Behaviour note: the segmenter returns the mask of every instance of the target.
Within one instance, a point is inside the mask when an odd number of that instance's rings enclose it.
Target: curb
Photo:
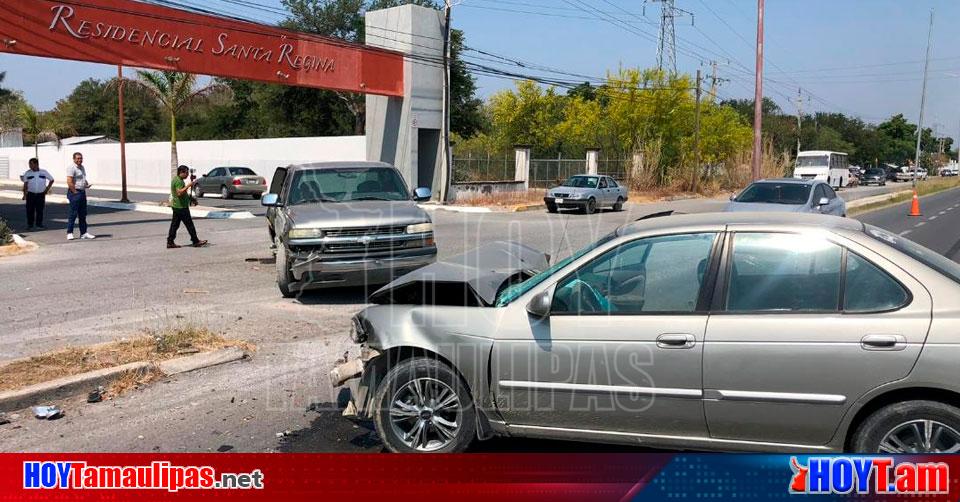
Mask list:
[[[523,212],[541,210],[546,210],[546,204],[529,204],[527,205],[521,205],[515,206],[509,211],[516,212]]]
[[[846,202],[846,207],[848,210],[880,202],[884,202],[905,194],[912,194],[912,190],[900,190],[902,191],[891,192],[875,196],[866,197]]]
[[[154,365],[149,362],[142,361],[93,371],[36,384],[20,389],[0,393],[0,412],[11,412],[34,405],[43,404],[56,400],[63,399],[98,386],[106,384],[125,372],[144,370]],[[161,362],[156,365],[161,371],[170,376],[230,362],[236,361],[246,357],[246,353],[237,346],[211,352],[182,357]]]
[[[88,197],[88,205],[91,206],[122,210],[127,210],[167,215],[171,214],[170,208],[156,203],[145,202],[127,203],[112,201],[94,197]],[[256,217],[253,213],[246,211],[233,211],[210,207],[200,206],[195,206],[190,209],[193,217],[211,219],[251,219]],[[46,200],[51,203],[66,204],[68,202],[65,196],[54,194],[49,194]],[[22,193],[6,190],[0,190],[0,197],[20,199]]]
[[[417,204],[422,209],[428,211],[434,211],[438,210],[463,213],[488,213],[493,212],[490,207],[468,206],[456,206],[450,205],[428,204]]]

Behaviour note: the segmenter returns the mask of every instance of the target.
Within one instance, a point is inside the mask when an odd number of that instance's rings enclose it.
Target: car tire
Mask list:
[[[225,185],[221,187],[221,197],[224,199],[228,199],[232,198],[232,197],[229,191]]]
[[[586,214],[594,214],[597,209],[597,203],[595,198],[591,197],[586,203],[583,208],[583,212]]]
[[[890,446],[907,446],[911,444],[910,438],[914,437],[913,422],[917,422],[917,426],[924,430],[923,421],[930,421],[933,433],[940,427],[941,431],[937,438],[937,443],[928,448],[923,444],[920,436],[915,437],[921,441],[918,453],[935,452],[939,449],[946,449],[947,443],[960,449],[960,411],[957,407],[934,401],[917,400],[901,402],[886,406],[871,414],[857,429],[850,443],[851,451],[863,453],[878,453]],[[904,453],[913,452],[911,448],[902,448]]]
[[[275,260],[277,272],[277,284],[283,298],[291,298],[295,296],[296,292],[293,288],[295,282],[290,271],[288,251],[285,246],[277,236],[275,239]]]
[[[617,212],[622,211],[623,207],[624,201],[622,197],[618,197],[617,202],[613,205],[612,209]]]
[[[465,451],[476,437],[476,410],[470,393],[461,378],[451,367],[435,358],[419,357],[402,361],[387,372],[377,390],[372,417],[377,431],[384,445],[389,451],[397,453],[455,453]],[[444,413],[435,413],[437,398],[446,401],[455,398],[453,403],[442,409]],[[422,437],[414,433],[419,430],[426,432]]]
[[[558,213],[558,206],[555,204],[547,204],[546,207],[548,212],[551,213]]]

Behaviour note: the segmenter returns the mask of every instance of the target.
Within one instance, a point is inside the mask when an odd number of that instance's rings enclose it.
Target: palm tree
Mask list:
[[[32,140],[35,147],[35,157],[39,157],[39,143],[44,142],[51,141],[55,143],[58,150],[61,146],[60,137],[75,134],[72,128],[61,120],[59,116],[52,112],[39,112],[34,108],[28,104],[24,104],[20,107],[19,115],[24,135]]]
[[[171,173],[175,175],[178,164],[178,156],[176,143],[177,127],[177,115],[186,107],[206,99],[213,93],[225,89],[221,84],[213,84],[197,89],[197,75],[172,71],[137,71],[139,79],[137,84],[151,93],[161,106],[170,115]]]

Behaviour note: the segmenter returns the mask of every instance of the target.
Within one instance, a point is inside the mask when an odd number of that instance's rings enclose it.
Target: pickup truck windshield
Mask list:
[[[395,169],[374,167],[376,168],[335,168],[315,169],[296,171],[292,181],[287,204],[292,205],[322,202],[342,202],[375,200],[392,201],[410,200],[410,196],[401,178]]]
[[[774,183],[754,183],[748,187],[739,195],[733,200],[743,203],[759,203],[792,204],[796,205],[804,204],[808,201],[811,187],[809,185],[789,183],[780,184]]]
[[[596,188],[598,185],[598,178],[591,176],[573,176],[564,182],[562,186],[568,187],[587,188]]]
[[[530,290],[573,261],[583,256],[592,250],[608,242],[618,236],[613,232],[593,243],[581,249],[570,256],[558,262],[539,273],[522,282],[506,288],[498,294],[495,303],[495,307],[502,307],[507,305]]]

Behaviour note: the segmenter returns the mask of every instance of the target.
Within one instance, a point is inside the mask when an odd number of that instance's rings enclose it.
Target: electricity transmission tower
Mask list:
[[[679,16],[690,16],[693,25],[693,13],[676,7],[675,0],[644,0],[647,2],[661,3],[660,27],[658,41],[657,64],[659,70],[663,71],[665,70],[673,74],[677,74],[676,40],[675,19]]]

